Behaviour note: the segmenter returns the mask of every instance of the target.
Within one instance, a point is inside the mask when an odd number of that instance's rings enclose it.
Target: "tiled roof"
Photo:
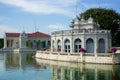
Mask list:
[[[44,33],[38,32],[34,32],[36,33],[25,33],[29,36],[27,37],[33,38],[37,38],[41,37],[46,38],[50,38],[50,35]],[[6,37],[19,37],[20,35],[20,33],[6,33]]]
[[[6,35],[6,37],[19,37],[20,35],[20,33],[5,33]]]
[[[50,38],[50,35],[43,33],[39,32],[35,32],[35,33],[28,34],[28,37],[37,38],[42,37],[46,38]]]

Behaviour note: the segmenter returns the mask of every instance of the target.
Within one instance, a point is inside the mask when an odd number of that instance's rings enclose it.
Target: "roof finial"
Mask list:
[[[92,15],[90,13],[90,18],[89,16],[88,20],[93,21]]]
[[[84,15],[81,16],[81,21],[86,21],[84,19]]]

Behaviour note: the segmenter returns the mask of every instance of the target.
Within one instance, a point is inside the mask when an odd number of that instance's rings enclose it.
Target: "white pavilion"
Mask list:
[[[111,47],[111,32],[108,30],[102,30],[100,29],[100,25],[94,21],[95,20],[91,17],[90,16],[88,20],[83,20],[85,19],[78,20],[77,17],[74,21],[74,25],[73,23],[74,26],[72,30],[70,30],[56,31],[51,33],[51,50],[54,51],[58,51],[58,50],[62,52],[77,53],[81,52],[80,51],[80,48],[82,48],[86,49],[87,52],[85,53],[106,53],[108,49],[112,48]]]

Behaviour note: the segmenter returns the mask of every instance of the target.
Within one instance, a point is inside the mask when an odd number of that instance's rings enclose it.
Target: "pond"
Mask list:
[[[0,80],[120,80],[120,65],[114,65],[96,64],[90,64],[74,63],[64,62],[54,61],[39,59],[33,59],[32,57],[35,53],[28,52],[28,53],[23,52],[21,53],[0,53]]]

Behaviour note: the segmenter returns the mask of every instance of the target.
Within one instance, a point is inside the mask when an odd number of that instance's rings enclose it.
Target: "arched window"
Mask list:
[[[67,38],[65,41],[65,52],[70,52],[70,42]]]
[[[94,43],[93,39],[89,38],[88,40],[87,38],[86,45],[86,49],[88,53],[94,53]]]
[[[74,51],[76,52],[80,52],[81,44],[81,40],[80,39],[76,39],[74,42]]]
[[[99,39],[98,44],[98,52],[100,53],[104,53],[105,51],[105,43],[104,39]]]
[[[57,51],[61,51],[61,41],[59,39],[57,42]]]

